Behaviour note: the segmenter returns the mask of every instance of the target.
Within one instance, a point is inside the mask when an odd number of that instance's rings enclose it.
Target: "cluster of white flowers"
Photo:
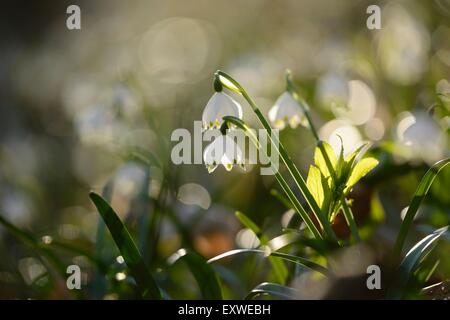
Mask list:
[[[241,149],[234,140],[225,134],[223,134],[215,139],[214,141],[205,148],[203,155],[203,159],[209,173],[213,172],[219,165],[223,165],[228,172],[236,165],[244,166],[244,161]],[[223,92],[221,91],[215,93],[209,100],[203,112],[202,118],[203,130],[220,129],[223,123],[223,117],[228,116],[233,116],[242,119],[242,108],[240,104],[231,97]]]
[[[209,173],[213,172],[219,165],[223,165],[229,172],[235,164],[244,167],[244,160],[241,148],[237,145],[233,139],[224,134],[214,140],[211,144],[207,146],[203,154],[203,159]],[[243,114],[241,105],[230,96],[222,92],[220,87],[209,100],[203,112],[202,119],[203,130],[220,129],[223,123],[223,117],[227,116],[231,116],[242,119]],[[303,110],[299,104],[294,98],[290,92],[286,91],[278,98],[273,106],[268,113],[269,119],[274,127],[281,130],[288,126],[295,128],[300,124],[304,125],[306,119]]]

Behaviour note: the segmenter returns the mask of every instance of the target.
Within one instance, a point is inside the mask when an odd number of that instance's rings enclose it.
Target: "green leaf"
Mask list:
[[[278,284],[265,282],[258,285],[253,289],[251,291],[245,298],[245,300],[250,300],[260,295],[269,295],[273,297],[285,300],[293,300],[298,299],[299,293],[296,289]]]
[[[222,293],[220,284],[216,274],[212,267],[208,263],[202,256],[192,251],[185,249],[179,249],[169,260],[172,265],[178,261],[182,261],[186,263],[198,284],[203,298],[210,300],[222,300]]]
[[[251,219],[241,212],[237,211],[235,214],[242,224],[254,232],[257,237],[262,245],[266,245],[269,240],[267,236],[262,233],[262,231]],[[282,283],[284,283],[288,275],[288,271],[286,267],[282,261],[269,257],[270,262],[272,265],[275,274],[278,280]]]
[[[323,205],[325,195],[324,194],[324,190],[322,186],[322,176],[320,171],[318,167],[311,165],[309,169],[309,170],[306,183],[310,191],[318,205],[322,208],[322,203]]]
[[[337,158],[332,148],[328,143],[324,141],[320,141],[319,143],[323,147],[321,151],[321,147],[320,145],[315,148],[314,157],[314,161],[315,165],[319,168],[320,172],[326,177],[332,176],[332,172],[330,172],[329,168],[329,164],[331,164],[332,168],[335,169],[336,167],[337,162]],[[327,164],[327,160],[323,156],[322,150],[325,151],[331,163]]]
[[[436,163],[429,169],[423,177],[416,190],[413,198],[409,206],[402,223],[400,229],[396,242],[395,251],[394,251],[397,255],[401,253],[406,237],[415,216],[418,210],[420,205],[427,194],[432,184],[436,177],[443,168],[450,163],[450,158],[447,158]]]
[[[424,286],[429,280],[437,268],[440,263],[439,259],[435,260],[429,259],[425,259],[428,260],[424,262],[421,267],[416,269],[415,276],[416,278],[418,283],[422,286]]]
[[[267,244],[271,250],[272,251],[277,251],[293,243],[297,242],[301,238],[299,233],[293,232],[288,232],[281,235],[271,239]]]
[[[375,223],[382,223],[385,219],[386,214],[385,213],[383,206],[380,200],[379,195],[376,191],[371,198],[371,206],[370,204],[371,211],[371,217]]]
[[[346,164],[347,162],[349,166],[352,167],[356,159],[356,158],[360,153],[362,149],[368,145],[368,143],[363,143],[362,145],[358,147],[350,154],[346,157],[345,158]]]
[[[338,185],[342,182],[341,179],[345,178],[348,176],[344,176],[345,166],[346,166],[346,162],[344,158],[344,154],[343,141],[342,137],[339,134],[338,137],[340,139],[341,143],[341,145],[339,154],[337,162],[335,166],[335,168],[336,178],[341,181],[339,181],[335,181],[336,185]]]
[[[358,229],[357,225],[352,212],[349,205],[346,200],[343,196],[341,200],[342,206],[342,207],[345,219],[350,229],[352,236],[356,242],[360,242],[361,240]]]
[[[100,272],[106,273],[107,271],[107,266],[99,259],[98,258],[82,248],[76,246],[66,242],[54,239],[49,243],[43,243],[42,242],[41,247],[45,247],[63,250],[74,254],[84,256],[90,261],[98,268]]]
[[[266,243],[268,239],[263,235],[261,229],[248,217],[243,213],[239,211],[237,211],[236,210],[235,215],[242,224],[249,229],[253,231],[258,238],[264,238],[259,240],[264,240],[266,241],[261,241],[262,245]]]
[[[53,266],[57,271],[59,275],[62,279],[66,279],[66,267],[62,261],[45,245],[31,233],[25,230],[19,228],[12,224],[8,221],[0,214],[0,225],[3,225],[9,232],[26,245],[36,250],[39,257],[43,257],[47,259],[49,263],[53,265]]]
[[[292,204],[286,196],[275,189],[271,189],[270,192],[270,194],[281,202],[286,208],[295,210],[294,206]]]
[[[330,187],[331,177],[325,178],[318,168],[318,167],[314,166],[310,166],[307,179],[307,185],[314,198],[318,205],[324,213],[328,216],[328,211],[332,195]]]
[[[106,225],[102,219],[98,219],[97,226],[95,244],[95,255],[98,259],[102,261],[107,261],[111,259],[106,253],[105,239]],[[105,273],[98,269],[94,274],[91,291],[94,299],[102,299],[106,295],[107,291],[107,280],[104,275]],[[102,192],[102,196],[106,201],[110,201],[114,190],[114,180],[112,177],[104,186]]]
[[[162,295],[160,290],[144,262],[142,257],[128,230],[114,211],[106,201],[99,195],[91,191],[90,197],[102,217],[127,265],[131,274],[134,278],[143,298],[162,299]]]
[[[394,280],[387,293],[387,299],[401,299],[403,295],[405,288],[412,273],[419,264],[422,258],[430,252],[434,247],[434,243],[448,230],[448,226],[443,228],[439,229],[428,235],[421,240],[407,253],[405,257],[401,263],[397,272],[393,279]]]
[[[208,263],[212,263],[222,259],[245,253],[250,253],[262,255],[265,257],[276,257],[300,265],[309,269],[320,273],[326,276],[330,276],[331,272],[326,268],[310,260],[300,257],[292,255],[279,252],[270,252],[269,247],[267,251],[256,249],[239,249],[231,250],[212,258],[208,260]]]
[[[342,168],[341,176],[346,178],[345,179],[349,178],[349,175],[352,171],[354,167],[357,156],[359,155],[362,149],[366,146],[367,146],[367,143],[365,143],[360,146],[356,148],[353,152],[346,157],[345,158]]]
[[[349,178],[346,183],[346,186],[344,190],[344,194],[348,193],[355,184],[363,177],[374,168],[379,164],[378,160],[372,157],[368,157],[359,161],[352,170]]]

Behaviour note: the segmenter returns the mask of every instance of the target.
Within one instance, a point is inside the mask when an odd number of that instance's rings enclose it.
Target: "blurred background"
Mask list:
[[[450,95],[450,1],[274,1],[260,0],[238,1],[7,1],[2,2],[0,25],[0,214],[5,220],[35,237],[31,244],[20,240],[0,225],[0,298],[11,299],[39,298],[44,299],[90,298],[103,299],[134,298],[136,292],[108,232],[101,228],[98,214],[88,198],[90,189],[103,194],[130,228],[145,258],[169,294],[175,298],[197,298],[198,294],[194,281],[183,265],[167,267],[167,261],[180,247],[192,248],[208,258],[232,249],[258,246],[253,232],[243,228],[234,215],[236,209],[246,213],[271,237],[279,235],[293,214],[272,193],[277,187],[274,177],[259,175],[259,168],[251,168],[245,173],[235,170],[228,174],[222,167],[210,175],[203,165],[173,165],[170,159],[172,131],[180,127],[193,131],[193,120],[201,120],[202,110],[213,93],[212,78],[216,69],[222,69],[239,81],[260,106],[265,115],[285,88],[284,71],[290,67],[301,93],[310,104],[322,139],[328,140],[336,150],[340,145],[338,135],[342,136],[345,150],[349,150],[362,141],[370,140],[381,165],[354,189],[354,212],[371,248],[371,259],[381,259],[391,248],[403,214],[423,174],[431,164],[449,155]],[[268,264],[256,258],[241,257],[227,261],[217,267],[227,283],[226,298],[239,298],[263,279],[270,277]],[[416,222],[415,237],[432,228],[450,224],[450,173],[447,169],[433,186]],[[285,129],[280,137],[304,174],[311,163],[315,144],[307,128]],[[39,250],[52,243],[57,245],[52,252],[62,265],[77,264],[83,269],[83,290],[67,291],[65,280]],[[366,8],[372,4],[380,5],[382,30],[368,30]],[[72,3],[81,7],[81,30],[68,30],[66,9]],[[443,256],[435,274],[438,279],[448,279],[450,263],[448,242],[436,253]],[[242,103],[246,122],[259,126],[242,97],[232,96]],[[341,237],[349,236],[344,223],[337,221],[335,227]],[[311,297],[324,297],[327,292],[316,289]],[[107,271],[99,272],[98,261],[105,265]],[[300,287],[306,282],[292,281]]]

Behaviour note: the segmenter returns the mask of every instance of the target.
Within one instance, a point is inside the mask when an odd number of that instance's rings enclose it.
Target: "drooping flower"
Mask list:
[[[292,128],[296,128],[299,124],[306,125],[306,118],[302,109],[298,102],[296,101],[288,91],[286,91],[278,98],[273,106],[269,111],[268,115],[269,119],[276,129],[284,129],[288,125]]]
[[[219,135],[213,142],[206,147],[203,156],[204,162],[207,168],[209,173],[212,173],[219,165],[223,165],[227,171],[230,171],[234,165],[240,165],[242,168],[244,165],[244,161],[241,149],[240,148],[233,139],[226,135]]]
[[[242,119],[242,109],[241,105],[228,95],[221,91],[219,92],[215,92],[213,96],[209,100],[203,112],[202,119],[202,125],[204,130],[216,128],[220,128],[223,120],[221,119],[225,116],[233,116]]]

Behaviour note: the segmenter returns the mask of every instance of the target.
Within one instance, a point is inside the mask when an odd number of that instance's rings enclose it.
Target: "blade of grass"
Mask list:
[[[293,300],[298,299],[299,293],[296,289],[278,284],[265,282],[258,285],[247,294],[244,300],[251,300],[260,295],[270,295],[270,296],[285,300]]]
[[[265,245],[269,243],[269,239],[255,223],[251,219],[241,212],[237,211],[235,214],[238,219],[245,226],[254,232],[257,237],[260,241],[261,245]],[[274,259],[271,257],[268,258],[272,266],[275,275],[277,279],[280,283],[284,283],[286,280],[288,275],[288,271],[286,267],[283,262],[278,259]]]
[[[106,273],[107,271],[107,266],[99,259],[84,249],[63,241],[52,239],[50,243],[43,243],[39,246],[43,247],[45,246],[51,248],[63,250],[75,254],[86,257],[89,261],[90,261],[98,268],[100,272]]]
[[[105,239],[106,227],[104,222],[99,216],[97,224],[96,236],[95,247],[95,256],[104,263],[110,259],[110,257],[107,257],[105,253]],[[107,283],[105,273],[100,270],[96,270],[93,281],[92,290],[92,294],[95,299],[102,299],[106,295],[107,289]],[[112,196],[114,189],[114,179],[110,179],[104,186],[102,192],[103,198],[107,201],[111,201]]]
[[[149,262],[148,234],[149,232],[149,218],[151,211],[151,200],[149,196],[150,169],[149,165],[144,166],[144,181],[138,194],[132,202],[132,209],[138,217],[138,221],[139,225],[138,230],[138,248],[143,254],[144,261]]]
[[[143,298],[162,299],[162,295],[160,290],[144,262],[143,259],[130,234],[125,226],[111,207],[101,196],[93,192],[89,195],[109,230],[131,273],[134,278]]]
[[[0,214],[0,224],[4,226],[7,230],[26,245],[34,249],[41,260],[45,264],[53,266],[62,280],[65,281],[67,276],[66,271],[66,266],[52,251],[30,232],[21,229],[17,227],[8,221]],[[79,295],[79,293],[74,291],[72,294]],[[48,260],[44,262],[42,257]]]
[[[346,197],[342,197],[342,206],[344,214],[345,219],[350,229],[352,236],[356,242],[360,242],[361,241],[356,223],[352,212],[345,198]]]
[[[282,259],[293,263],[298,264],[309,269],[320,273],[326,276],[332,276],[331,272],[326,268],[310,260],[300,257],[284,253],[266,251],[258,249],[238,249],[234,250],[231,250],[212,258],[208,260],[208,263],[213,263],[222,259],[230,257],[241,254],[250,253],[263,255],[265,258],[270,256]]]
[[[419,279],[422,284],[424,284],[430,280],[428,279],[430,279],[440,263],[440,260],[438,259],[434,261],[434,263],[425,270],[424,269],[422,274],[421,272],[421,279]]]
[[[296,242],[301,238],[300,234],[299,234],[295,232],[288,232],[271,239],[269,240],[267,244],[272,251],[277,251]]]
[[[404,290],[412,273],[419,263],[422,258],[431,251],[434,246],[436,240],[437,240],[448,230],[448,226],[443,228],[439,229],[428,235],[418,242],[407,254],[401,263],[392,283],[388,290],[387,295],[387,299],[401,299],[404,293]]]
[[[240,222],[246,227],[254,232],[255,234],[260,240],[262,244],[266,244],[268,240],[268,238],[263,234],[261,229],[246,215],[239,211],[235,211],[235,215]]]
[[[423,288],[421,292],[426,295],[431,299],[436,300],[448,300],[448,297],[450,293],[450,280],[444,280],[444,281],[437,283],[434,284],[427,287]]]
[[[404,243],[409,230],[411,226],[415,216],[421,204],[428,192],[433,182],[441,170],[450,163],[450,158],[447,158],[436,163],[429,169],[423,177],[415,193],[406,213],[400,228],[397,238],[394,252],[395,256],[399,256],[401,254]]]
[[[218,278],[214,270],[201,255],[198,254],[193,251],[185,249],[179,249],[169,260],[170,264],[172,265],[179,261],[182,261],[186,263],[198,284],[203,298],[209,300],[222,300],[222,295],[221,286],[219,282]]]
[[[270,194],[280,201],[286,208],[290,209],[294,209],[292,204],[289,201],[282,193],[278,192],[279,191],[275,189],[271,189],[270,192]]]

